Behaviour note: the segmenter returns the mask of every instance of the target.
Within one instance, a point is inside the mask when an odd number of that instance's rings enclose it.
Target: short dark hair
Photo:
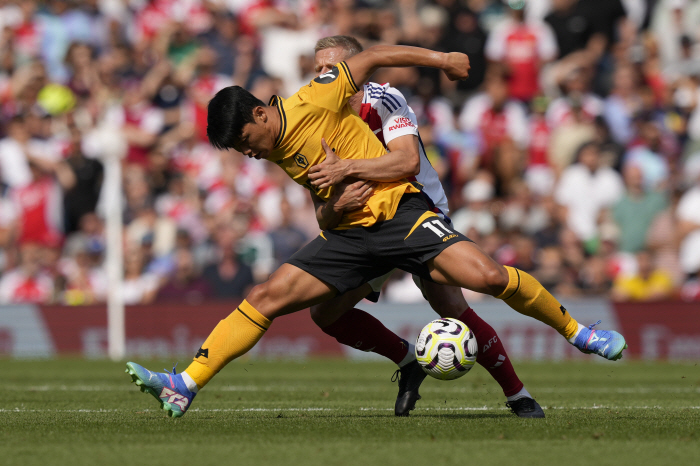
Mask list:
[[[219,91],[211,100],[208,105],[207,130],[207,135],[210,142],[216,149],[229,149],[235,147],[240,140],[243,127],[247,124],[254,122],[253,109],[258,106],[266,106],[263,102],[246,90],[239,86],[230,86]]]

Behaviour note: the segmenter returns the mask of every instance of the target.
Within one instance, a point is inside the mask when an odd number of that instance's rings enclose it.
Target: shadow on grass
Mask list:
[[[232,419],[243,420],[271,420],[284,419],[288,420],[311,419],[352,419],[357,420],[368,419],[397,419],[398,422],[410,422],[411,419],[439,419],[448,420],[453,419],[457,420],[472,419],[518,419],[517,417],[507,413],[456,413],[434,414],[426,413],[414,414],[404,417],[395,416],[389,413],[384,414],[380,413],[334,413],[326,415],[322,414],[296,413],[288,413],[284,412],[276,413],[266,413],[263,415],[251,413],[218,413]],[[223,417],[215,416],[208,412],[205,416],[189,416],[189,419],[204,420],[221,420]]]
[[[456,413],[434,414],[421,414],[413,414],[411,417],[420,418],[449,419],[505,419],[510,418],[517,419],[517,417],[508,413]]]
[[[517,417],[507,413],[457,413],[435,414],[426,413],[412,414],[409,416],[395,416],[392,414],[356,414],[352,413],[344,414],[334,413],[329,416],[318,416],[286,414],[283,412],[281,416],[275,416],[257,417],[257,419],[270,418],[285,418],[289,419],[310,418],[356,419],[394,419],[401,420],[405,419],[407,423],[411,419],[509,419],[507,418],[517,419]],[[246,418],[256,418],[253,415]]]

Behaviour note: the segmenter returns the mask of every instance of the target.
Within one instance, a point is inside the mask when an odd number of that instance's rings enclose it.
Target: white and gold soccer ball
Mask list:
[[[418,363],[428,375],[441,380],[453,380],[466,374],[475,364],[478,347],[476,339],[472,331],[461,321],[451,318],[441,318],[431,322],[422,329],[415,344],[415,352]]]

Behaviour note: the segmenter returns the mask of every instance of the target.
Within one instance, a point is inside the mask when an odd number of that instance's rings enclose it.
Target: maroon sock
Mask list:
[[[484,367],[499,384],[503,390],[506,397],[517,394],[524,386],[517,376],[504,347],[500,339],[494,329],[477,315],[471,308],[467,308],[459,319],[467,325],[473,332],[479,346],[479,351],[477,357],[477,362]]]
[[[337,321],[321,329],[327,334],[335,338],[340,343],[364,351],[377,353],[389,359],[398,364],[405,358],[408,348],[407,342],[389,330],[378,320],[369,314],[361,310],[353,308],[341,316]]]

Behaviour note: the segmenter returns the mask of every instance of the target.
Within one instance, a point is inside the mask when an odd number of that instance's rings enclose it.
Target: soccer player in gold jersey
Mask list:
[[[437,173],[430,164],[420,139],[416,117],[403,95],[387,83],[382,85],[368,82],[348,101],[348,105],[360,116],[389,152],[381,157],[363,163],[374,165],[371,172],[363,175],[371,180],[378,176],[383,179],[411,177],[423,185],[422,191],[434,205],[433,209],[451,226],[446,196]],[[311,307],[311,317],[322,330],[340,343],[356,349],[382,355],[399,365],[391,381],[397,381],[399,388],[394,411],[396,416],[408,416],[420,398],[419,389],[427,374],[417,362],[413,345],[387,328],[371,314],[354,307],[364,298],[376,302],[380,291],[393,271],[353,290]],[[518,377],[502,340],[494,329],[467,304],[460,287],[442,285],[413,275],[415,282],[430,305],[440,316],[454,318],[466,324],[478,342],[477,363],[483,366],[500,386],[506,399],[506,406],[517,416],[527,418],[545,418],[544,412]],[[322,230],[334,227],[340,220],[344,212],[363,206],[370,195],[373,181],[361,180],[350,184],[335,184],[337,191],[331,201],[324,202],[312,194],[317,210],[317,219]],[[322,38],[315,45],[314,68],[317,75],[330,72],[336,64],[362,52],[363,46],[353,37],[340,35]],[[318,186],[333,185],[333,178],[344,179],[354,168],[338,163],[339,159],[331,152],[325,161],[310,170],[311,184]]]
[[[337,227],[323,232],[271,275],[268,281],[255,287],[235,311],[216,326],[186,370],[182,374],[154,373],[135,363],[127,363],[127,371],[135,382],[159,400],[163,409],[171,416],[183,416],[198,391],[229,362],[250,350],[259,340],[276,317],[301,310],[353,289],[397,267],[438,283],[466,288],[501,299],[513,309],[549,325],[582,351],[595,352],[608,359],[618,360],[627,344],[618,332],[594,330],[580,325],[557,300],[526,272],[497,264],[482,249],[460,233],[452,230],[429,207],[419,188],[406,180],[380,180],[363,208],[344,213]],[[221,149],[233,148],[250,157],[268,160],[280,166],[293,179],[324,201],[332,198],[334,186],[316,188],[308,179],[310,168],[337,154],[338,162],[352,160],[355,177],[363,178],[367,160],[383,156],[386,150],[360,118],[346,103],[379,67],[426,66],[442,69],[450,80],[467,79],[469,67],[468,56],[458,53],[442,53],[414,47],[394,46],[375,46],[338,64],[329,72],[320,75],[287,100],[274,96],[268,107],[237,85],[223,89],[211,100],[208,110],[208,137],[214,146]]]

